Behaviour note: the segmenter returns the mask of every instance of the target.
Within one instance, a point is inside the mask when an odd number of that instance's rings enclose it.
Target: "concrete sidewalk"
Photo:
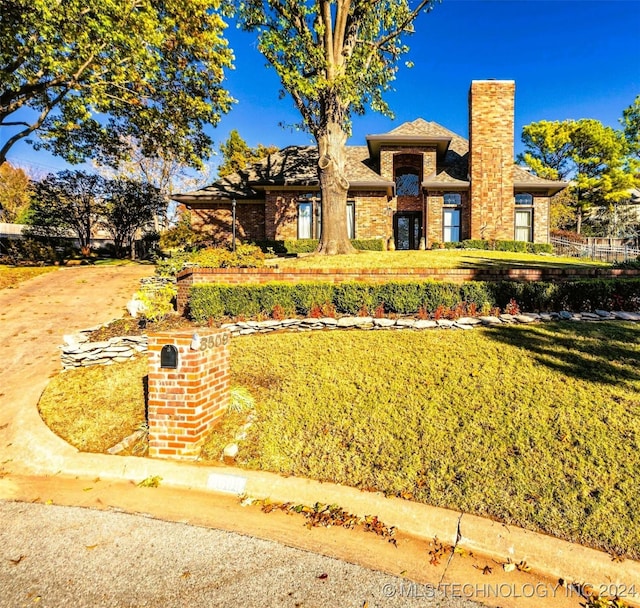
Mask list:
[[[60,370],[58,347],[64,334],[120,316],[140,277],[151,274],[152,268],[132,267],[63,269],[21,285],[17,289],[0,291],[1,334],[5,362],[0,368],[0,498],[106,508],[148,513],[156,517],[243,532],[315,551],[409,578],[423,584],[516,585],[519,590],[487,598],[478,586],[474,599],[501,606],[541,606],[553,600],[553,606],[579,606],[582,599],[570,583],[588,583],[611,596],[615,590],[628,604],[640,605],[640,590],[632,587],[640,581],[640,563],[632,561],[613,562],[607,554],[488,520],[337,485],[246,470],[138,458],[80,453],[53,434],[38,416],[37,403],[50,375]],[[241,508],[239,495],[310,505],[316,502],[335,504],[358,516],[375,515],[388,526],[396,526],[402,538],[398,549],[376,537],[364,539],[361,534],[342,529],[307,530],[302,522],[283,514],[263,515],[257,507]],[[434,537],[459,550],[435,566],[429,566]],[[501,565],[509,559],[514,562],[526,561],[533,572],[506,572]],[[140,489],[134,484],[152,475],[162,478],[160,489]],[[84,489],[102,484],[102,494]],[[534,589],[536,584],[544,585],[527,597],[526,589]],[[570,586],[558,588],[560,578]]]

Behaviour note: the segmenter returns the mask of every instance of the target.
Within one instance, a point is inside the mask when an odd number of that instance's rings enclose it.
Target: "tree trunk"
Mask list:
[[[346,155],[345,149],[347,136],[342,126],[335,122],[328,125],[326,132],[318,137],[319,160],[318,167],[319,180],[322,194],[322,232],[317,253],[325,255],[345,254],[356,252],[349,239],[347,228],[347,196],[349,185],[345,175]]]

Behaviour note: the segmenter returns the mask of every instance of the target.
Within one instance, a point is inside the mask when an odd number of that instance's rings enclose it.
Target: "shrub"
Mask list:
[[[279,255],[293,255],[303,253],[312,253],[316,251],[319,243],[318,239],[299,239],[295,240],[286,240],[280,241],[274,240],[256,241],[255,245],[259,247],[264,253],[271,253]],[[382,239],[352,239],[351,242],[355,249],[359,250],[376,251],[385,251],[385,241]]]
[[[485,240],[471,239],[466,240],[462,241],[462,249],[474,249],[485,250],[489,249],[489,242]]]
[[[293,298],[295,305],[295,310],[300,314],[306,316],[316,307],[320,308],[324,305],[332,302],[333,298],[333,285],[329,283],[315,282],[302,282],[297,284],[293,294]]]
[[[174,283],[147,284],[143,288],[136,292],[134,297],[142,303],[143,307],[141,315],[149,321],[156,322],[161,320],[174,311],[174,300],[177,293],[177,289]]]
[[[360,282],[345,282],[334,285],[333,303],[336,307],[337,311],[351,315],[356,315],[364,305],[368,308],[374,308],[377,303],[374,303],[373,293],[375,286],[371,284]]]
[[[378,316],[387,312],[402,314],[418,314],[425,318],[429,313],[438,318],[481,312],[485,315],[497,308],[508,310],[545,311],[566,309],[578,311],[590,311],[598,308],[613,309],[640,310],[640,279],[615,279],[611,280],[583,280],[553,283],[547,282],[471,282],[462,284],[430,281],[400,281],[377,284],[359,282],[331,283],[269,283],[261,285],[228,286],[222,285],[196,285],[191,288],[189,299],[190,317],[199,322],[226,317],[255,317],[259,315],[271,315],[276,308],[284,315],[300,314],[306,316],[335,316],[336,312],[340,314],[356,315],[365,310]]]

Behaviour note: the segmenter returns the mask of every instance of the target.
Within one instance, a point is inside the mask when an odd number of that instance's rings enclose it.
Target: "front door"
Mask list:
[[[394,237],[396,250],[408,250],[417,249],[420,242],[421,236],[422,212],[397,212],[394,216]]]

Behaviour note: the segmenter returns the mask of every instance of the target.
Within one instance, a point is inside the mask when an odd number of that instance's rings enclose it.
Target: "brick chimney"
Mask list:
[[[514,146],[514,120],[515,82],[502,80],[479,80],[472,82],[469,94],[469,137],[470,141],[469,164],[469,173],[471,184],[471,227],[470,231],[472,239],[488,239],[513,240],[515,228],[515,208],[513,186]]]

